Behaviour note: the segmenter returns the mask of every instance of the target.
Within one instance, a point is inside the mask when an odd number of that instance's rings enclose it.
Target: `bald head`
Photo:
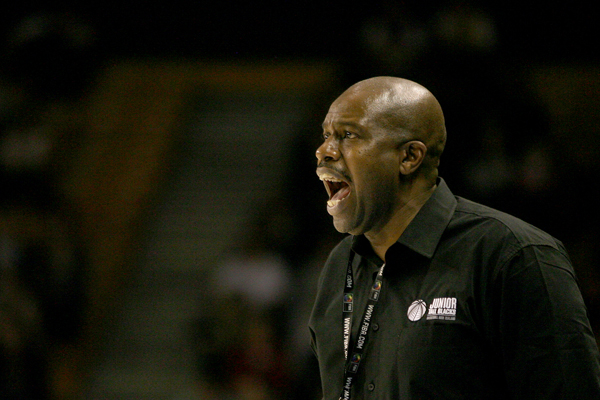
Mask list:
[[[446,142],[446,132],[443,112],[436,98],[424,87],[412,81],[394,77],[375,77],[356,83],[349,88],[335,101],[356,101],[361,103],[366,115],[376,124],[392,134],[398,135],[399,141],[414,140],[423,142],[427,148],[427,155],[422,167],[427,170],[434,170],[437,177],[437,167]]]

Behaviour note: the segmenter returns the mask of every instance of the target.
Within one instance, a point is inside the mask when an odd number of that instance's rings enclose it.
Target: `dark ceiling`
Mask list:
[[[553,61],[569,60],[586,61],[598,59],[598,51],[592,46],[598,43],[596,26],[598,13],[593,2],[562,2],[558,4],[510,0],[502,1],[386,1],[357,2],[300,0],[258,1],[202,1],[162,0],[151,1],[129,0],[118,2],[78,1],[71,0],[47,2],[12,2],[12,10],[4,6],[0,18],[6,46],[8,35],[18,22],[31,15],[47,12],[67,12],[84,20],[95,30],[96,50],[106,56],[144,57],[263,58],[294,58],[349,57],[356,45],[357,33],[367,18],[387,12],[392,6],[410,11],[411,17],[425,22],[443,8],[460,8],[470,3],[486,12],[494,21],[498,29],[500,49],[507,57]]]

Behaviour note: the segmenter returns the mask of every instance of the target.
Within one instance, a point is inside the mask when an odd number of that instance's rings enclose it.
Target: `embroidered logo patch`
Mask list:
[[[435,298],[429,306],[429,310],[427,316],[427,320],[456,320],[457,300],[455,297],[444,297],[442,298]]]
[[[425,301],[420,299],[415,301],[409,306],[407,314],[409,320],[414,322],[420,320],[425,314],[427,310],[427,306],[425,302]]]

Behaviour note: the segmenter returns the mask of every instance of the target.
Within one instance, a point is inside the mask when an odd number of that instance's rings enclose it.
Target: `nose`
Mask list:
[[[324,141],[316,150],[316,155],[318,162],[329,161],[334,161],[339,159],[339,150],[337,145],[337,141],[333,137],[332,135]]]

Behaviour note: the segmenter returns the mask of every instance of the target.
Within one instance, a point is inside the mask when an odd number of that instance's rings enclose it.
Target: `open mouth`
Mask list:
[[[329,200],[327,202],[328,207],[332,208],[336,206],[347,198],[351,191],[348,183],[328,173],[322,173],[318,176],[324,183],[326,189],[329,196]]]

